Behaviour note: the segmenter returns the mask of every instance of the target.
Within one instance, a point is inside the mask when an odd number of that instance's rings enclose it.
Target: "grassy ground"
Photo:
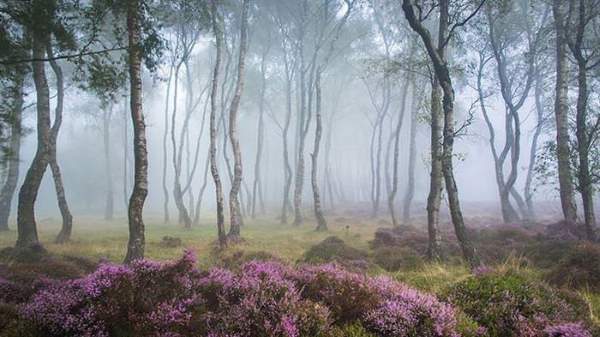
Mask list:
[[[287,262],[296,262],[307,248],[331,235],[338,236],[357,248],[366,249],[377,227],[375,224],[345,227],[347,225],[331,220],[329,232],[316,232],[312,223],[297,227],[290,225],[282,225],[273,219],[246,220],[247,224],[242,229],[243,242],[227,249],[232,250],[242,250],[250,252],[259,251],[269,252]],[[116,262],[121,262],[125,255],[128,232],[126,218],[117,218],[109,222],[96,218],[79,218],[75,220],[71,242],[59,245],[52,242],[59,229],[58,219],[47,219],[39,221],[38,228],[41,242],[51,253],[62,255],[82,256],[94,260],[105,259]],[[184,249],[191,248],[197,253],[201,266],[209,266],[213,263],[211,254],[216,238],[216,228],[211,219],[205,219],[200,226],[189,229],[173,224],[162,224],[161,220],[154,218],[146,218],[146,256],[151,259],[164,260],[179,257]],[[0,248],[13,246],[16,240],[16,230],[0,234]],[[164,247],[160,243],[164,236],[179,237],[183,242],[182,247],[172,248]]]

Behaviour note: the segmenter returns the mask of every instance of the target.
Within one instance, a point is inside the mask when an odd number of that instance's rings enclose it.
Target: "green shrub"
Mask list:
[[[578,310],[571,303],[573,299],[565,300],[564,294],[542,283],[530,280],[520,275],[513,273],[500,274],[491,272],[469,278],[450,287],[444,295],[447,300],[459,307],[476,322],[487,329],[487,334],[491,337],[498,337],[521,336],[533,331],[541,333],[546,326],[556,323],[581,320]]]
[[[332,328],[330,332],[326,337],[377,337],[377,336],[369,332],[359,323],[355,323],[353,324],[347,325],[340,327],[336,327]]]
[[[547,276],[548,281],[553,284],[564,287],[579,289],[589,289],[596,292],[600,292],[600,245],[587,243],[578,245],[571,250],[566,255]]]
[[[347,245],[343,240],[335,236],[329,236],[321,242],[313,246],[306,251],[303,258],[304,262],[313,263],[323,263],[336,261],[341,262],[345,262],[359,260],[364,260],[368,257],[366,252]]]
[[[424,264],[423,258],[415,251],[409,248],[391,247],[380,247],[374,250],[373,257],[374,263],[380,266],[387,271],[393,272],[400,270],[413,270],[420,269]]]

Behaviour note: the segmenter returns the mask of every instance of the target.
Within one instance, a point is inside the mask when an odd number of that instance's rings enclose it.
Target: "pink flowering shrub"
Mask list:
[[[425,294],[386,277],[373,277],[349,272],[336,265],[308,266],[292,268],[276,262],[248,262],[235,271],[219,268],[203,271],[197,270],[194,256],[188,252],[179,260],[167,263],[139,261],[130,266],[104,264],[94,272],[83,278],[52,283],[41,289],[20,309],[21,318],[30,322],[42,336],[142,336],[259,337],[332,337],[343,326],[356,326],[365,330],[359,336],[370,334],[380,337],[459,337],[460,333],[454,308],[431,295]],[[576,327],[566,326],[553,326],[552,336],[570,337],[556,334]]]

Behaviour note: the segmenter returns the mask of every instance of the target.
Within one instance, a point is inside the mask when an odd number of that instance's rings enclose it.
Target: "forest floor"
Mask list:
[[[428,263],[415,253],[421,251],[426,237],[423,230],[412,232],[408,227],[404,229],[407,235],[401,243],[392,250],[380,250],[374,243],[378,229],[384,228],[391,229],[391,225],[385,218],[375,219],[365,216],[352,215],[345,217],[340,215],[329,218],[329,230],[325,232],[316,232],[310,219],[302,226],[283,225],[273,218],[247,219],[242,231],[244,241],[219,252],[215,249],[216,230],[211,218],[202,219],[201,225],[188,230],[176,224],[163,224],[160,218],[146,217],[146,257],[155,260],[169,260],[181,257],[184,250],[191,249],[196,253],[200,269],[216,266],[227,266],[254,258],[274,258],[289,264],[304,262],[329,262],[330,255],[335,255],[333,260],[344,259],[344,253],[369,261],[364,270],[370,274],[385,274],[416,288],[438,295],[450,286],[470,277],[471,272],[461,261],[455,242],[446,241],[453,257],[442,263]],[[546,282],[548,273],[552,271],[561,254],[565,254],[573,246],[548,245],[539,236],[538,229],[532,227],[523,231],[515,229],[515,225],[491,230],[489,217],[474,217],[467,220],[469,226],[479,229],[474,236],[481,253],[488,264],[496,270],[515,271],[537,282]],[[126,218],[116,218],[110,221],[92,217],[77,217],[74,223],[72,240],[65,244],[54,244],[54,238],[60,227],[59,219],[53,218],[40,219],[38,224],[40,241],[52,256],[84,258],[93,266],[103,259],[120,264],[125,254],[128,233]],[[586,302],[590,309],[592,321],[600,326],[600,291],[578,286],[577,291]],[[332,236],[342,239],[344,247],[342,253],[327,251],[329,246],[322,252],[314,249]],[[17,231],[13,230],[0,234],[0,250],[14,245]],[[445,222],[442,233],[451,233],[451,227]],[[422,228],[423,216],[414,221]],[[0,265],[10,263],[0,255]],[[387,268],[386,263],[398,264],[394,269]],[[174,239],[174,243],[165,241],[165,236]],[[318,257],[309,261],[309,255]]]

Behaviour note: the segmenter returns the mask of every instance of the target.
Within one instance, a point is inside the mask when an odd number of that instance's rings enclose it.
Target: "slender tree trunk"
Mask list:
[[[174,90],[173,109],[171,117],[171,141],[173,156],[174,179],[173,196],[174,201],[179,213],[179,223],[184,225],[185,228],[191,228],[191,220],[184,201],[184,195],[182,191],[181,180],[183,143],[186,126],[185,125],[188,119],[187,117],[188,111],[186,111],[186,115],[180,138],[179,149],[177,145],[176,134],[177,100],[178,92],[179,73],[180,67],[183,63],[183,60],[178,63],[175,69],[174,82]],[[186,104],[186,109],[189,108]]]
[[[55,117],[54,122],[50,130],[50,141],[47,147],[49,164],[52,174],[56,192],[59,209],[62,217],[62,227],[55,241],[58,243],[63,243],[70,240],[72,229],[72,216],[69,209],[64,189],[60,168],[58,164],[56,152],[58,132],[62,123],[62,119],[64,95],[64,83],[62,70],[55,60],[51,60],[50,64],[55,76],[57,84],[57,101],[55,111]],[[52,59],[54,56],[50,43],[47,44],[47,56]]]
[[[411,123],[409,136],[410,140],[409,148],[408,169],[408,180],[406,193],[404,197],[403,208],[403,223],[408,224],[410,220],[411,206],[415,191],[415,180],[416,150],[417,117],[418,113],[418,99],[416,89],[413,84],[413,89],[411,113],[410,123]]]
[[[169,69],[168,83],[167,84],[166,99],[164,117],[164,131],[162,141],[163,156],[162,161],[162,173],[163,203],[163,208],[164,218],[163,222],[166,224],[170,222],[169,205],[169,191],[167,185],[167,177],[168,147],[167,143],[169,126],[169,101],[171,84],[173,73],[173,65],[171,65]]]
[[[196,227],[201,224],[200,223],[200,216],[201,206],[203,199],[204,193],[207,186],[208,180],[208,172],[209,168],[210,160],[205,161],[205,166],[203,176],[203,182],[196,199],[196,203],[194,215],[193,225]],[[210,158],[210,153],[208,155]]]
[[[556,137],[560,196],[563,215],[567,226],[574,226],[577,220],[577,210],[574,198],[574,189],[570,164],[569,132],[568,101],[568,80],[567,47],[563,6],[564,2],[560,0],[553,0],[553,11],[556,34],[556,77],[555,100],[554,108],[555,114],[557,132]]]
[[[129,157],[128,146],[128,142],[129,138],[128,133],[128,119],[127,112],[128,108],[126,99],[123,99],[124,104],[123,109],[123,196],[124,208],[129,209],[128,190],[129,181],[128,176],[129,171],[128,168]]]
[[[431,260],[439,260],[441,257],[440,244],[441,238],[438,230],[441,199],[443,188],[443,180],[441,157],[441,128],[442,121],[441,100],[441,91],[437,79],[433,79],[431,93],[431,120],[430,153],[431,159],[430,186],[427,202],[428,241],[428,258]]]
[[[304,152],[305,134],[304,129],[307,128],[310,120],[305,120],[306,110],[306,82],[305,77],[304,62],[301,60],[300,71],[300,109],[299,120],[300,118],[297,146],[296,166],[294,190],[293,200],[294,210],[294,226],[298,226],[303,223],[302,206],[302,198],[304,182],[304,171],[305,167],[304,156]]]
[[[105,164],[106,182],[106,201],[104,217],[105,220],[112,220],[114,215],[114,203],[112,173],[111,157],[110,152],[110,124],[112,112],[112,105],[109,111],[104,111],[103,120],[103,136]]]
[[[44,173],[48,164],[48,144],[50,144],[50,106],[49,89],[45,71],[45,61],[32,61],[33,77],[36,93],[37,123],[37,150],[28,170],[19,192],[17,219],[17,227],[18,237],[16,243],[16,248],[28,249],[34,246],[40,246],[37,230],[37,226],[35,218],[35,204]],[[32,58],[37,59],[44,59],[46,55],[45,51],[48,40],[48,35],[41,32],[33,32]]]
[[[133,261],[144,257],[145,239],[145,234],[143,218],[143,209],[148,190],[148,161],[142,99],[141,58],[141,32],[142,8],[139,0],[129,0],[127,10],[127,23],[129,47],[130,105],[134,139],[133,145],[134,155],[134,186],[129,201],[128,219],[129,223],[129,238],[125,263],[129,263]]]
[[[257,139],[257,148],[254,169],[254,177],[252,193],[251,208],[251,216],[254,220],[256,216],[256,208],[257,200],[262,193],[261,170],[260,171],[261,166],[264,138],[264,113],[265,105],[266,83],[266,57],[270,48],[267,47],[263,52],[261,60],[261,81],[259,103],[259,113]],[[264,213],[264,203],[261,203],[261,213]]]
[[[213,30],[215,36],[216,54],[212,80],[210,102],[211,109],[210,112],[210,145],[209,149],[210,155],[210,165],[211,173],[215,186],[217,214],[217,220],[218,240],[220,248],[224,248],[227,244],[227,239],[224,227],[224,205],[222,183],[219,173],[216,155],[217,139],[217,122],[216,118],[217,110],[217,93],[219,85],[219,75],[221,64],[222,53],[223,33],[221,27],[220,16],[217,9],[216,0],[211,0],[211,14]]]
[[[236,86],[229,113],[229,136],[234,159],[234,175],[229,196],[230,218],[230,229],[228,235],[229,239],[235,241],[240,240],[241,213],[239,196],[242,179],[242,157],[238,133],[238,121],[239,107],[244,84],[245,66],[245,59],[247,48],[247,32],[249,4],[249,0],[243,0],[242,5],[240,36],[240,43]]]
[[[284,173],[284,179],[283,200],[281,212],[281,224],[287,224],[288,218],[288,211],[291,207],[290,194],[293,174],[289,158],[289,152],[288,135],[291,121],[292,109],[292,79],[290,74],[291,70],[287,61],[287,56],[286,59],[286,113],[282,135],[283,141],[283,151]]]
[[[392,176],[391,188],[388,200],[388,206],[394,228],[400,226],[395,211],[395,199],[398,188],[398,178],[399,174],[398,170],[399,162],[399,150],[400,145],[399,143],[402,126],[406,109],[406,103],[411,79],[407,73],[402,89],[400,105],[400,112],[397,123],[392,135],[394,148],[393,153]]]
[[[10,215],[12,202],[18,182],[19,176],[21,137],[22,135],[22,119],[24,76],[22,73],[18,72],[15,76],[13,81],[14,85],[10,88],[12,95],[12,101],[10,114],[11,124],[11,130],[9,146],[7,175],[6,180],[0,191],[0,231],[9,231],[8,220]]]
[[[586,62],[578,61],[578,94],[576,110],[576,134],[577,140],[579,165],[578,172],[579,188],[582,200],[586,233],[588,240],[592,241],[596,241],[596,224],[593,199],[594,191],[593,183],[590,171],[589,155],[590,143],[587,124],[587,102],[588,98]]]
[[[536,74],[534,96],[535,94],[536,123],[533,134],[531,147],[530,149],[529,162],[526,179],[524,190],[524,196],[530,220],[535,221],[536,217],[533,199],[533,187],[532,187],[536,164],[536,158],[538,147],[538,141],[543,129],[544,123],[545,122],[543,100],[544,92],[542,76],[539,73],[539,68]]]
[[[319,190],[317,172],[318,174],[318,158],[322,133],[322,103],[321,74],[321,70],[317,70],[315,85],[316,95],[316,107],[315,111],[316,115],[316,125],[314,145],[312,154],[311,180],[313,192],[314,208],[315,216],[317,223],[316,231],[327,231],[327,223],[322,211],[320,194]]]

